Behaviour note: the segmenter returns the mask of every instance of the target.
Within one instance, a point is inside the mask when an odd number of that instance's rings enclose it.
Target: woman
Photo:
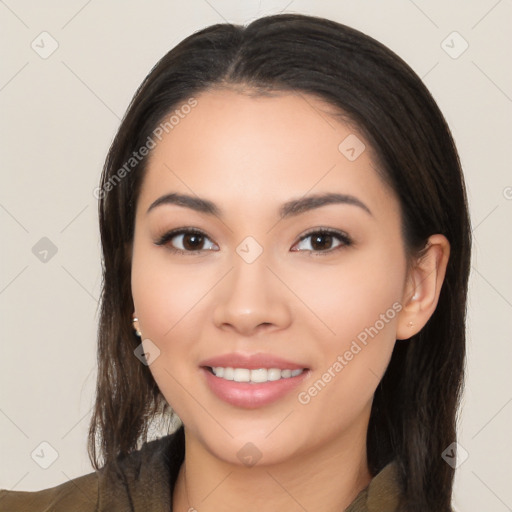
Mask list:
[[[222,23],[193,34],[162,58],[138,89],[109,152],[98,192],[104,278],[99,336],[97,397],[89,434],[89,453],[96,472],[36,493],[0,491],[0,510],[131,510],[218,511],[238,509],[349,511],[449,511],[454,470],[440,456],[456,439],[455,419],[463,375],[466,297],[470,255],[470,232],[464,184],[457,152],[443,116],[418,76],[390,50],[362,33],[329,20],[301,15],[278,15],[258,19],[245,28]],[[173,419],[175,414],[183,424],[174,434],[146,443],[148,430],[158,418]]]

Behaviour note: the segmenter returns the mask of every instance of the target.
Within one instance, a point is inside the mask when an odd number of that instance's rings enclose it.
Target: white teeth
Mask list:
[[[233,380],[237,382],[249,382],[251,379],[251,371],[247,369],[237,368],[235,369],[234,370],[234,376]]]
[[[274,368],[272,369],[267,370],[267,378],[269,381],[273,381],[278,380],[281,378],[281,370],[279,369]]]
[[[267,375],[268,373],[266,369],[254,369],[250,371],[250,381],[252,382],[256,382],[260,383],[262,382],[266,382],[268,379]]]
[[[217,367],[219,368],[215,368],[220,372],[221,371],[223,371],[223,375],[219,375],[217,376],[222,377],[227,380],[233,380],[234,378],[234,372],[233,368],[227,368]]]
[[[287,369],[283,370],[276,368],[267,369],[263,368],[257,369],[252,369],[224,367],[212,367],[212,371],[217,377],[238,382],[244,382],[261,383],[298,376],[303,372],[303,369],[297,369],[293,370]]]

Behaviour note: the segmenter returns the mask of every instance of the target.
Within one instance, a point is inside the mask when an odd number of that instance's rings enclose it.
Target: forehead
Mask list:
[[[335,108],[310,94],[284,92],[262,96],[232,90],[221,89],[207,91],[195,97],[195,106],[174,117],[174,122],[151,152],[139,200],[146,204],[158,196],[171,190],[192,193],[227,203],[240,200],[246,205],[255,202],[261,203],[261,197],[282,202],[292,196],[301,196],[308,193],[339,191],[344,193],[363,195],[371,202],[382,202],[390,192],[375,170],[371,147],[359,132],[336,116]]]

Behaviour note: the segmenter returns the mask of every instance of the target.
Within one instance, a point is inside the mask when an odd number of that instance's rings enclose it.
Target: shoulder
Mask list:
[[[78,512],[94,512],[99,509],[97,508],[98,500],[98,490],[99,482],[97,473],[93,472],[68,481],[54,487],[38,491],[18,491],[0,490],[0,512],[14,512],[18,511],[31,512],[51,510],[53,512],[66,512],[72,510]]]
[[[172,485],[176,478],[183,456],[182,432],[177,432],[143,444],[141,449],[119,458],[114,464],[109,464],[94,472],[70,480],[54,487],[38,491],[24,491],[0,490],[0,512],[41,512],[45,511],[58,512],[113,512],[131,510],[153,510],[150,505],[154,505],[154,510],[165,510],[162,506],[171,503]]]

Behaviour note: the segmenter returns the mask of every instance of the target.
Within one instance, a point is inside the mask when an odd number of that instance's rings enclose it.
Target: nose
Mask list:
[[[245,336],[250,336],[262,331],[268,332],[285,328],[291,324],[292,316],[289,292],[283,284],[267,266],[266,261],[262,256],[250,264],[237,256],[234,261],[234,267],[226,276],[219,285],[215,299],[217,303],[214,310],[214,322],[217,327],[226,330],[231,330]]]

